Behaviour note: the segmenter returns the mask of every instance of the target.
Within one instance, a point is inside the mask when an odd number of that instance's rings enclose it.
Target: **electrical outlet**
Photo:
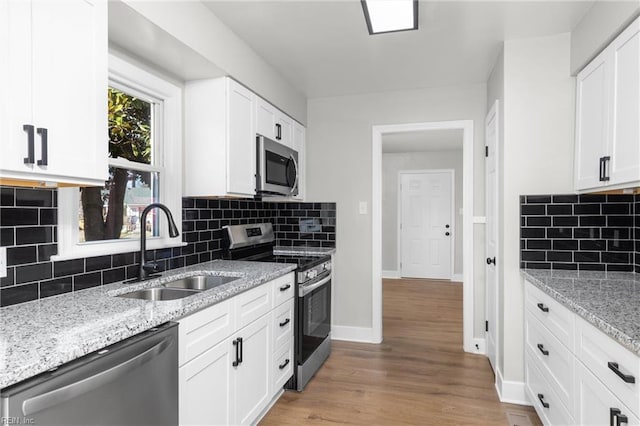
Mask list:
[[[7,275],[7,264],[6,251],[6,247],[0,247],[0,278],[6,277]]]

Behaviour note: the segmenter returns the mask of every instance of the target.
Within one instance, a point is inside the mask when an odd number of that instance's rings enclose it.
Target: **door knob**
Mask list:
[[[486,261],[487,265],[489,265],[493,263],[495,266],[496,264],[496,260],[495,256],[492,258],[487,258]]]
[[[448,236],[451,234],[449,232],[445,232],[445,235]]]

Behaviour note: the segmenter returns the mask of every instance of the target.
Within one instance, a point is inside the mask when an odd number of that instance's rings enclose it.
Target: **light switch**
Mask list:
[[[359,213],[365,215],[363,214],[367,214],[367,202],[365,201],[360,201],[359,204]]]
[[[0,247],[0,278],[6,277],[7,275],[7,264],[6,247]]]

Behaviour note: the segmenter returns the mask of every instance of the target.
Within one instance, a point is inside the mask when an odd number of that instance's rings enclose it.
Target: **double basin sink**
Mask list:
[[[198,275],[184,278],[162,284],[161,286],[143,289],[119,295],[117,297],[129,298],[153,301],[166,301],[179,299],[193,295],[239,279],[240,277],[219,276]]]

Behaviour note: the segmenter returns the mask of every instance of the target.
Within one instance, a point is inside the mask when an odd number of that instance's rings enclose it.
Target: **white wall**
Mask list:
[[[334,324],[372,329],[372,243],[370,210],[366,215],[359,214],[358,202],[365,201],[371,208],[372,180],[372,126],[377,125],[470,119],[474,121],[475,158],[474,192],[474,214],[483,215],[484,208],[484,124],[486,97],[486,86],[482,84],[460,87],[450,87],[376,93],[339,97],[309,99],[308,105],[307,150],[307,197],[309,201],[337,201],[337,251],[335,259]],[[475,336],[482,336],[484,328],[484,269],[475,275],[476,301]],[[475,249],[476,265],[483,265],[484,239],[478,238]]]
[[[462,207],[463,179],[462,150],[453,150],[451,151],[417,152],[401,153],[386,153],[382,155],[382,270],[387,271],[399,271],[399,263],[397,246],[398,238],[398,210],[399,192],[398,173],[404,170],[454,169],[455,204],[453,213],[455,221],[453,274],[462,274],[463,267],[462,262],[462,216],[459,212]]]
[[[566,33],[550,37],[509,41],[504,44],[504,66],[501,77],[499,61],[490,78],[488,86],[488,104],[502,95],[504,99],[503,136],[500,141],[502,151],[500,208],[501,222],[501,248],[498,259],[501,322],[499,368],[506,381],[520,382],[524,381],[523,362],[524,353],[523,336],[523,282],[519,270],[519,196],[526,194],[548,194],[573,192],[574,98],[575,79],[570,76],[570,35]],[[500,88],[502,79],[505,85]]]
[[[640,2],[636,1],[597,1],[573,30],[571,34],[571,63],[570,67],[572,75],[576,75],[583,67],[601,51],[636,17],[640,14]]]
[[[144,18],[160,28],[190,49],[212,63],[217,67],[291,116],[302,123],[306,123],[306,98],[295,89],[269,64],[234,33],[203,4],[196,1],[164,1],[160,2],[123,0],[123,3],[138,13]]]

